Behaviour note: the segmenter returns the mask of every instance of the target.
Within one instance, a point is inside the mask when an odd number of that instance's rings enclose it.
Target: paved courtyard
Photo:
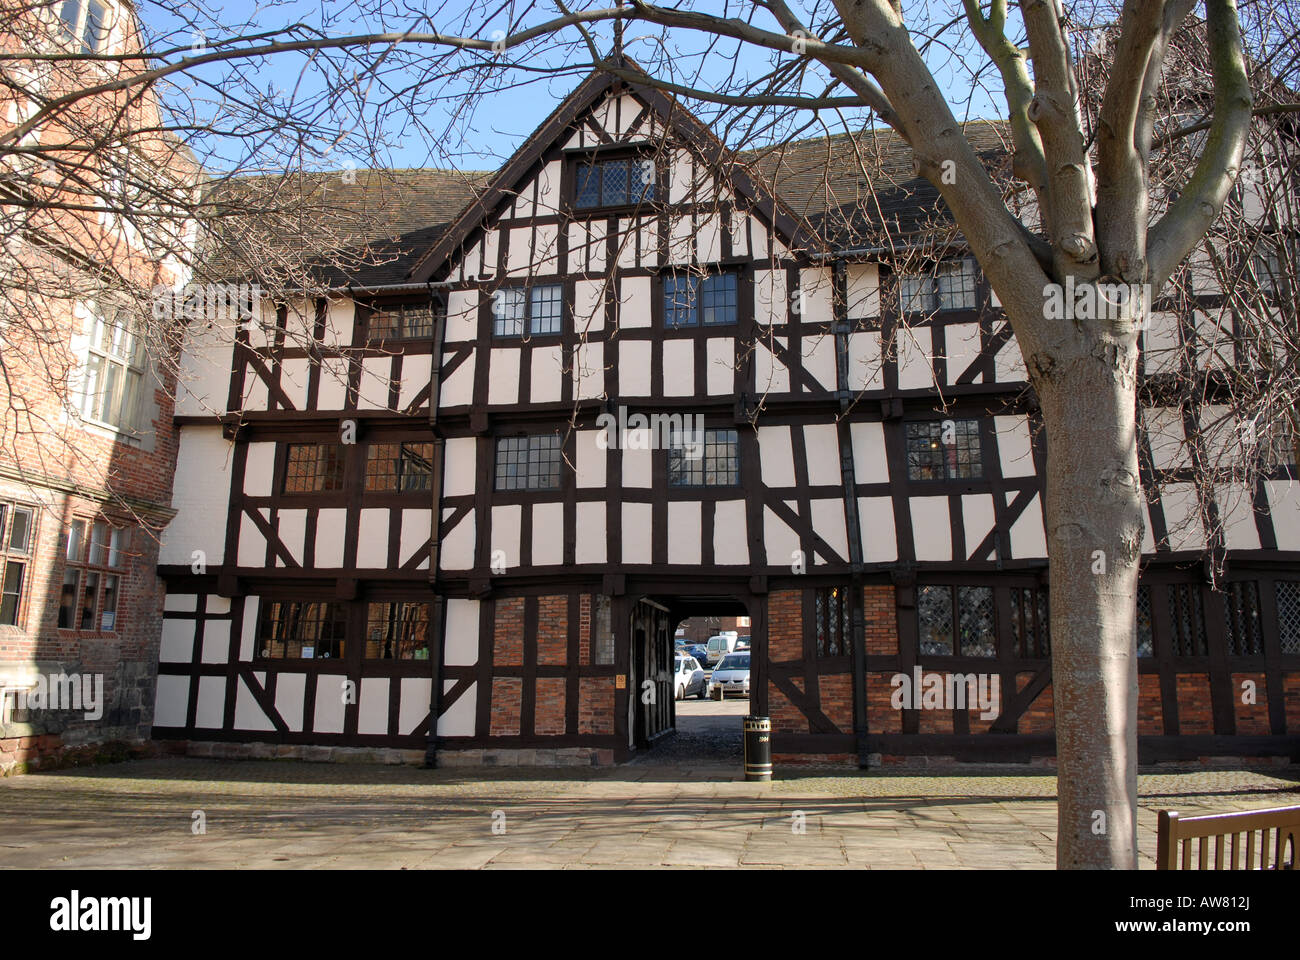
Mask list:
[[[738,781],[735,766],[637,763],[607,769],[509,771],[423,770],[411,767],[170,758],[0,779],[0,868],[554,868],[659,867],[1043,868],[1054,865],[1055,777],[997,771],[946,776],[804,771],[766,785]],[[1300,769],[1284,767],[1265,772],[1239,770],[1166,772],[1141,776],[1140,844],[1144,868],[1154,867],[1156,810],[1225,811],[1300,803]],[[206,832],[193,832],[200,813]]]

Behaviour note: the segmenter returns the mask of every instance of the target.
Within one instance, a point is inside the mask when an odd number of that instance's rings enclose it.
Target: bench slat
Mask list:
[[[1192,869],[1192,841],[1197,841],[1197,870],[1225,870],[1225,845],[1231,844],[1227,858],[1229,869],[1297,869],[1297,847],[1300,843],[1300,806],[1299,806],[1182,818],[1176,811],[1160,811],[1158,816],[1157,869]],[[1214,861],[1211,867],[1209,843],[1214,838]],[[1259,859],[1256,867],[1256,833],[1259,833]],[[1243,864],[1240,836],[1246,834]]]

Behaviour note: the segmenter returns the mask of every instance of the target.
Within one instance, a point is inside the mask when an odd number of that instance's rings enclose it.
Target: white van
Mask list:
[[[737,631],[728,631],[710,637],[706,645],[706,657],[708,667],[716,664],[721,658],[735,650],[739,638]]]

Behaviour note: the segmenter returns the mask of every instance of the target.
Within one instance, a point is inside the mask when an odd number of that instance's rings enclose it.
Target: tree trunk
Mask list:
[[[1136,334],[1130,322],[1062,320],[1048,349],[1028,359],[1040,401],[1047,439],[1046,522],[1050,571],[1050,632],[1058,773],[1058,868],[1136,868],[1137,679],[1135,641],[1136,588],[1144,525],[1136,439]]]

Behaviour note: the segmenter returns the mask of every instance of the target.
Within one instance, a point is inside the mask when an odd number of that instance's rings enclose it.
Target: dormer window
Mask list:
[[[575,172],[575,208],[580,209],[634,205],[654,198],[656,166],[653,159],[646,157],[625,157],[620,159],[591,161],[579,164]]]
[[[98,0],[65,0],[59,7],[59,13],[63,34],[72,45],[80,44],[80,52],[84,54],[93,54],[102,52],[106,42],[108,33],[108,6]]]

